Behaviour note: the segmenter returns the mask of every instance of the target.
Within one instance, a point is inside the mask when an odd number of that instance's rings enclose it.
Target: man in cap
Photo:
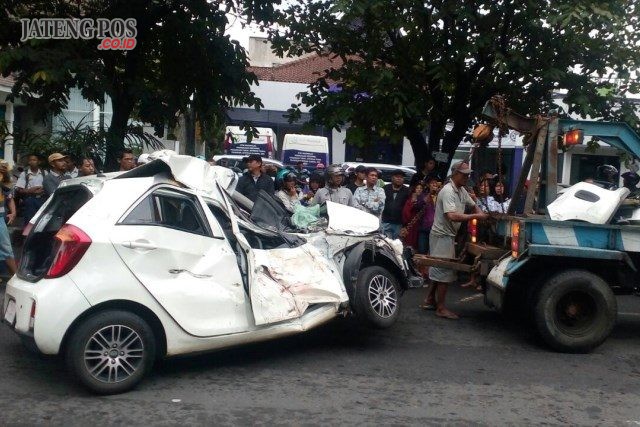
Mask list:
[[[330,165],[327,169],[326,176],[327,184],[324,188],[319,188],[315,194],[313,199],[309,204],[311,205],[325,203],[327,200],[349,206],[355,206],[354,204],[353,195],[350,190],[342,186],[344,174],[344,170],[338,165]]]
[[[235,190],[242,194],[254,203],[260,190],[264,190],[268,193],[272,195],[274,194],[274,182],[270,177],[262,172],[262,159],[260,155],[252,154],[244,159],[248,170],[246,173],[241,176]]]
[[[366,172],[366,167],[362,165],[358,165],[355,169],[355,180],[347,185],[347,187],[354,195],[357,188],[365,186]]]
[[[482,212],[470,196],[465,187],[472,171],[467,163],[462,161],[454,164],[451,169],[452,173],[449,182],[444,185],[437,197],[435,215],[429,239],[430,256],[451,259],[455,258],[455,238],[462,222],[474,219],[482,220],[487,218],[488,214]],[[431,308],[435,306],[437,316],[449,319],[458,319],[457,315],[445,307],[445,301],[448,285],[456,281],[457,277],[457,271],[440,267],[430,267],[429,272],[429,277],[432,281],[423,304],[422,308]],[[474,208],[474,213],[464,214],[466,207]]]
[[[402,225],[402,212],[405,204],[410,195],[409,190],[404,184],[404,172],[400,169],[392,171],[392,176],[391,183],[385,185],[383,189],[385,194],[386,201],[382,215],[382,228],[384,233],[391,239],[398,239]]]
[[[69,175],[66,175],[67,167],[67,156],[60,153],[53,153],[48,158],[48,162],[50,166],[50,172],[43,178],[43,185],[45,196],[48,197],[54,192],[63,180],[69,179]]]

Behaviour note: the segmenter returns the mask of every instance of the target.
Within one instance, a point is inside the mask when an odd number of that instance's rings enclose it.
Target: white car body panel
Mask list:
[[[177,230],[167,229],[159,230],[158,226],[124,225],[117,225],[112,228],[111,239],[117,252],[133,274],[184,330],[195,336],[211,336],[246,331],[251,325],[250,313],[246,309],[247,305],[246,296],[235,255],[229,246],[227,241],[194,234],[185,239],[185,233]],[[152,249],[135,246],[137,242],[156,247]]]
[[[255,268],[250,287],[251,298],[256,324],[261,325],[300,317],[311,304],[326,303],[331,303],[337,308],[339,303],[348,301],[348,297],[341,278],[336,276],[327,258],[323,256],[317,248],[307,243],[299,247],[268,250],[253,250]]]
[[[580,182],[568,188],[555,200],[547,206],[548,212],[551,219],[560,221],[579,220],[595,224],[605,224],[609,222],[622,202],[628,195],[630,191],[625,187],[615,190],[609,190],[590,183]],[[575,196],[581,194],[594,195],[599,200],[595,201],[586,200]]]
[[[6,295],[3,308],[5,313],[10,298],[15,300],[16,306],[15,330],[27,336],[30,332],[30,318],[32,302],[36,301],[36,314],[34,321],[32,333],[39,349],[45,354],[57,354],[65,333],[74,320],[90,307],[89,303],[69,276],[53,279],[42,280],[35,284],[24,281],[14,276],[7,285]],[[65,304],[59,304],[62,300]]]

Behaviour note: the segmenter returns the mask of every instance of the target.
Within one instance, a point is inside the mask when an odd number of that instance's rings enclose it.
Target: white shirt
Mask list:
[[[44,171],[40,169],[33,173],[29,167],[28,169],[22,172],[19,177],[16,184],[17,188],[27,189],[35,187],[39,187],[43,186]],[[28,175],[28,183],[27,180],[27,173]]]

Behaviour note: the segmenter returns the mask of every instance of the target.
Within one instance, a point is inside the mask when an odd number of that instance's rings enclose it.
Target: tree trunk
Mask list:
[[[190,106],[184,116],[185,122],[185,154],[188,155],[195,156],[195,145],[196,123],[195,110]]]
[[[125,97],[116,96],[111,96],[113,111],[113,116],[108,130],[106,136],[106,148],[105,171],[114,171],[118,170],[117,156],[124,148],[124,142],[129,118],[133,110],[133,103]]]
[[[422,166],[429,155],[429,149],[425,138],[423,134],[418,127],[411,124],[408,124],[405,128],[405,135],[409,141],[414,155],[415,161],[415,165],[418,170],[422,169]]]

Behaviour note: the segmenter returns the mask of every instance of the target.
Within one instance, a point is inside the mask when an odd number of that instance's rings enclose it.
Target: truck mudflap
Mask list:
[[[513,274],[529,261],[529,257],[518,260],[508,256],[503,259],[494,267],[490,271],[486,281],[488,286],[487,285],[485,296],[485,304],[499,311],[502,311],[505,293],[509,282],[509,276]]]

